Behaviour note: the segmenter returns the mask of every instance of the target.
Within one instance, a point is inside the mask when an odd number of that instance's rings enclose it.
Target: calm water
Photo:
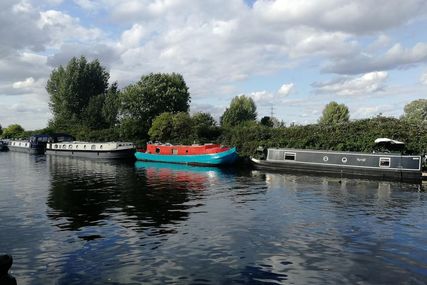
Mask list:
[[[13,274],[20,284],[366,284],[427,284],[427,193],[420,191],[419,185],[357,180],[340,180],[331,178],[274,174],[249,170],[236,172],[217,169],[150,163],[122,163],[39,156],[8,152],[0,154],[0,250],[14,255]]]

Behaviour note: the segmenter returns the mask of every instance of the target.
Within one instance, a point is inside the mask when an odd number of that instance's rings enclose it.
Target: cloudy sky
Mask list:
[[[257,102],[259,117],[269,115],[272,109],[276,117],[288,123],[294,122],[302,124],[316,122],[325,104],[333,100],[348,105],[352,119],[371,117],[381,113],[388,116],[400,116],[406,103],[419,98],[427,98],[427,0],[193,0],[0,0],[0,123],[3,127],[17,122],[27,129],[43,128],[51,117],[45,85],[51,71],[74,56],[84,55],[90,59],[98,58],[111,74],[110,82],[118,81],[120,89],[136,81],[143,75],[152,72],[178,72],[184,76],[192,96],[191,111],[209,111],[216,117],[222,114],[232,97],[242,94],[250,95]]]

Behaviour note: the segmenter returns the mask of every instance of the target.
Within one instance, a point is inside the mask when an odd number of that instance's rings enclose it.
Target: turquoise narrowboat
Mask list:
[[[222,146],[218,144],[190,145],[192,146],[182,145],[161,144],[159,143],[152,144],[148,143],[145,151],[139,150],[134,154],[138,160],[159,162],[176,163],[194,165],[207,165],[211,166],[228,165],[233,164],[237,158],[237,152],[235,147],[231,148]]]

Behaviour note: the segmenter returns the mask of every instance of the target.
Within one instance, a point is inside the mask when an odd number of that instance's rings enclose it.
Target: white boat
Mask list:
[[[22,152],[32,154],[43,154],[44,150],[39,145],[34,143],[29,140],[10,140],[7,146],[10,151]]]
[[[135,150],[135,145],[130,142],[88,142],[72,141],[74,142],[69,142],[47,143],[46,150],[46,154],[51,155],[55,155],[77,157],[89,158],[102,159],[114,159],[133,158]]]

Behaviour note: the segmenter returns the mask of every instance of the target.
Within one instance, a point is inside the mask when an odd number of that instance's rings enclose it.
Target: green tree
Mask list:
[[[427,99],[419,99],[411,102],[406,105],[405,104],[403,119],[408,122],[417,124],[418,123],[423,123],[427,122]]]
[[[110,128],[115,126],[118,122],[118,116],[120,103],[119,98],[119,92],[117,82],[114,82],[109,88],[107,91],[104,103],[102,109],[102,114],[106,124]]]
[[[18,124],[13,124],[11,125],[10,125],[6,128],[3,131],[3,137],[6,138],[18,138],[23,135],[23,134],[25,130]]]
[[[146,136],[148,130],[154,118],[164,112],[169,112],[173,113],[182,112],[187,112],[189,108],[190,96],[187,86],[181,74],[174,73],[170,74],[153,73],[146,76],[142,76],[138,82],[127,87],[120,93],[120,110],[119,115],[122,121],[129,122],[134,122],[137,126],[137,136]]]
[[[265,116],[261,119],[260,124],[267,127],[273,127],[274,125],[274,123],[271,117],[267,116]]]
[[[335,124],[344,123],[349,121],[349,110],[347,106],[343,104],[338,104],[337,102],[333,101],[328,104],[325,107],[319,120],[319,124],[327,125],[330,124]]]
[[[190,144],[192,143],[194,139],[193,132],[193,122],[188,113],[184,112],[179,112],[173,116],[173,123],[172,142],[175,143],[186,144]]]
[[[230,104],[229,108],[227,108],[223,114],[220,119],[221,126],[228,127],[232,127],[246,121],[255,121],[257,116],[256,106],[252,98],[243,95],[237,96],[233,98]]]
[[[193,114],[192,118],[193,124],[193,129],[194,139],[198,141],[198,143],[202,143],[213,142],[217,140],[221,134],[221,128],[217,126],[217,123],[210,113],[206,113],[201,112]]]
[[[100,105],[94,113],[89,113],[94,111],[93,106],[89,107],[92,98],[106,93],[108,86],[109,73],[100,64],[97,59],[89,63],[83,55],[79,58],[72,58],[65,67],[61,66],[53,70],[47,83],[46,89],[50,96],[50,101],[49,105],[54,116],[51,123],[55,126],[81,125],[86,121],[95,121],[102,109]],[[100,98],[98,98],[91,104],[99,103]],[[92,116],[96,119],[88,119],[87,116]]]
[[[172,137],[173,129],[173,119],[174,115],[170,112],[166,112],[161,114],[154,119],[151,127],[148,132],[149,135],[151,140],[156,141],[160,141],[165,142],[169,141]]]
[[[2,135],[3,131],[1,124],[0,127],[0,137]]]

